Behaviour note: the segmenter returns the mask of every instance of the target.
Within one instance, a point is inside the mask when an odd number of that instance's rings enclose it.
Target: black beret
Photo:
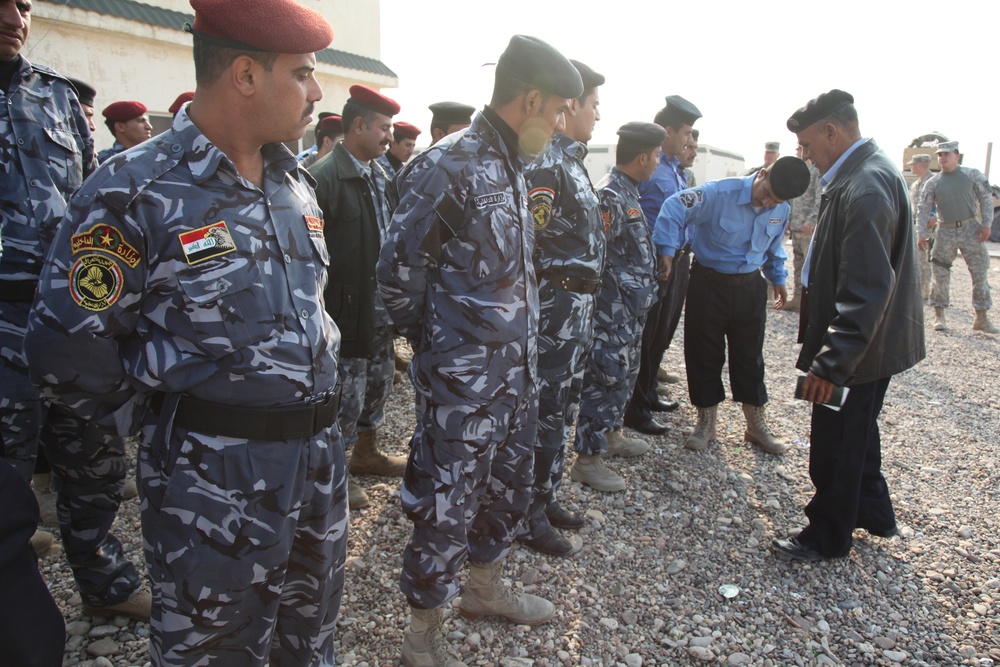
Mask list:
[[[570,59],[570,61],[578,71],[582,79],[584,90],[590,90],[598,87],[604,84],[606,79],[603,75],[596,72],[587,65],[576,60]]]
[[[511,39],[507,47],[498,60],[497,69],[502,70],[510,76],[535,88],[567,99],[578,98],[583,92],[584,88],[580,74],[570,61],[553,47],[538,38],[522,35],[515,35]]]
[[[67,77],[67,78],[76,90],[80,102],[87,106],[94,107],[94,104],[97,92],[92,86],[78,79],[71,77]]]
[[[655,120],[658,124],[674,126],[679,124],[682,125],[692,125],[703,115],[695,105],[678,95],[670,95],[665,98],[666,106],[657,113]]]
[[[769,177],[772,193],[779,199],[786,201],[801,196],[808,189],[810,182],[810,170],[804,161],[796,157],[786,156],[778,159],[770,168]]]
[[[654,123],[632,121],[623,125],[616,131],[619,137],[618,145],[627,149],[642,151],[648,151],[661,146],[666,136],[666,131],[660,126]]]
[[[789,131],[797,133],[805,129],[817,121],[822,119],[844,106],[854,103],[853,95],[838,89],[834,89],[811,100],[804,106],[796,111],[787,121],[786,126]]]
[[[448,126],[453,125],[467,125],[471,123],[471,117],[475,110],[475,107],[457,102],[444,101],[432,104],[428,107],[432,114],[432,123],[444,125]]]

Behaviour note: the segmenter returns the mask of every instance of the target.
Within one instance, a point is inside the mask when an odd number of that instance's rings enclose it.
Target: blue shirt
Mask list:
[[[681,246],[687,228],[696,227],[692,248],[698,263],[721,273],[730,274],[749,273],[763,268],[764,274],[774,285],[784,285],[787,274],[785,263],[787,256],[782,245],[784,231],[787,226],[790,207],[786,201],[773,207],[757,210],[751,203],[752,187],[756,174],[748,177],[723,179],[675,194],[665,201],[657,217],[653,233],[653,240],[660,254],[673,256]]]
[[[687,187],[686,175],[677,157],[671,157],[661,154],[659,163],[650,179],[644,182],[639,183],[638,188],[640,199],[640,204],[647,222],[652,230],[663,202],[669,197]]]

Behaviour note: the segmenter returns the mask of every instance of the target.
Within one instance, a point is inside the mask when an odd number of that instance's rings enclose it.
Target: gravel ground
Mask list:
[[[743,445],[740,407],[727,402],[720,410],[720,443],[704,452],[686,451],[681,445],[695,418],[683,383],[674,390],[683,407],[668,417],[672,432],[650,440],[654,449],[640,459],[610,463],[629,483],[625,493],[599,494],[566,479],[562,494],[565,506],[587,512],[583,550],[571,559],[555,559],[517,548],[509,559],[508,573],[518,587],[551,598],[558,608],[554,621],[538,628],[450,618],[451,637],[468,664],[506,667],[572,665],[988,665],[1000,664],[1000,537],[997,514],[1000,486],[996,439],[1000,428],[1000,338],[972,332],[971,283],[962,263],[955,264],[949,332],[927,331],[928,358],[916,368],[892,380],[881,419],[884,463],[902,534],[886,541],[859,531],[849,559],[817,564],[791,563],[771,553],[770,539],[796,532],[804,523],[802,509],[813,491],[807,474],[809,405],[793,399],[796,313],[771,312],[765,348],[772,428],[795,444],[785,456],[773,457]],[[410,526],[400,510],[396,480],[364,478],[373,504],[352,518],[346,591],[339,630],[340,660],[344,665],[396,665],[407,612],[397,585],[401,554]],[[67,620],[68,637],[65,664],[98,667],[147,665],[148,624],[82,615],[68,567],[58,551],[39,564]],[[412,422],[412,389],[404,382],[389,401],[387,424],[380,434],[384,449],[405,454]],[[142,562],[137,499],[124,503],[115,530],[137,563]],[[667,354],[666,367],[684,369],[679,344]],[[999,287],[1000,260],[994,259],[990,282]],[[719,594],[721,585],[735,586],[733,598]]]

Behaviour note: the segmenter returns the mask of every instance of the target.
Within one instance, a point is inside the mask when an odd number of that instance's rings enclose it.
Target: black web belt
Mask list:
[[[554,287],[568,291],[584,294],[593,294],[597,292],[601,285],[601,281],[581,278],[567,274],[552,268],[542,270],[542,276],[546,278],[550,283]]]
[[[760,276],[760,270],[742,274],[725,274],[717,271],[695,262],[692,267],[692,271],[696,271],[711,282],[727,286],[740,286],[748,283]]]
[[[174,423],[188,430],[207,435],[253,440],[279,441],[310,438],[336,421],[339,411],[341,393],[339,388],[315,398],[310,402],[297,405],[263,408],[247,408],[230,406],[202,400],[185,394],[180,397],[174,416]],[[157,394],[153,402],[154,409],[158,410],[163,401],[163,394]]]

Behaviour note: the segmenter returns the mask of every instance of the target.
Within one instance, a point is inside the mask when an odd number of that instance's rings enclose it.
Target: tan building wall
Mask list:
[[[101,121],[100,110],[116,100],[135,99],[149,107],[155,134],[169,126],[169,107],[179,93],[195,89],[191,49],[192,36],[184,31],[121,18],[48,1],[36,1],[33,7],[33,20],[26,51],[28,59],[48,66],[63,74],[84,80],[98,89],[95,145],[100,149],[111,146],[115,139]],[[301,0],[324,14],[334,27],[335,37],[332,49],[380,60],[380,0]],[[324,91],[324,98],[317,106],[317,111],[341,111],[350,86],[358,82],[376,89],[398,87],[397,77],[319,62],[315,74]],[[146,0],[146,4],[189,14],[193,12],[187,0]],[[313,137],[310,130],[303,139],[304,145],[311,145]]]

